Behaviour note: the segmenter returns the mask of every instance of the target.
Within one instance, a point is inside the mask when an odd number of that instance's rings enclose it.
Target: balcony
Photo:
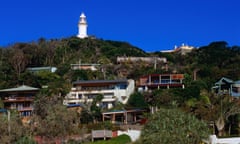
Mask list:
[[[26,111],[33,111],[33,107],[23,107],[21,108],[17,108],[17,110],[21,112]]]
[[[25,107],[17,106],[19,107],[13,106],[8,106],[10,107],[6,107],[6,109],[10,109],[14,110],[14,109],[21,112],[26,111],[33,111],[33,107],[31,106]]]
[[[102,100],[102,102],[113,102],[117,100],[115,97],[110,98],[112,97],[104,97]]]
[[[5,97],[3,101],[4,103],[9,102],[30,102],[34,101],[34,98],[32,97]]]

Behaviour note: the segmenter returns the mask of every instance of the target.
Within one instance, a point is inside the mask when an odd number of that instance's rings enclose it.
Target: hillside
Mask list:
[[[76,112],[69,112],[67,107],[63,104],[63,100],[70,90],[74,81],[81,80],[107,80],[131,78],[137,83],[140,76],[156,73],[180,73],[184,74],[183,84],[185,86],[181,88],[159,89],[143,93],[137,92],[131,94],[126,104],[115,102],[113,109],[122,109],[143,108],[154,112],[154,109],[177,109],[186,112],[199,119],[204,121],[203,125],[205,129],[194,127],[200,125],[186,119],[186,122],[194,123],[192,129],[198,132],[197,136],[203,134],[208,136],[209,124],[214,124],[214,129],[215,133],[221,136],[224,134],[233,135],[239,134],[239,100],[231,98],[229,94],[221,95],[214,93],[211,89],[215,82],[221,78],[226,77],[236,81],[240,79],[240,69],[239,65],[240,55],[240,47],[236,46],[231,47],[225,42],[213,42],[206,46],[203,46],[185,55],[174,53],[162,53],[158,51],[151,53],[147,53],[140,49],[126,42],[113,41],[89,38],[85,39],[79,39],[74,37],[57,40],[49,40],[41,39],[37,42],[27,43],[17,43],[5,48],[0,48],[0,89],[15,87],[23,84],[35,87],[40,88],[40,92],[34,98],[34,114],[29,125],[31,129],[26,129],[17,123],[20,118],[17,114],[11,113],[11,121],[16,123],[17,135],[11,137],[13,142],[23,136],[28,136],[29,132],[35,136],[45,136],[49,138],[61,137],[78,134],[80,135],[85,134],[93,129],[100,128],[104,128],[116,129],[109,123],[98,123],[94,124],[95,120],[101,122],[102,112],[107,110],[96,105],[102,95],[96,96],[91,104],[85,103],[81,112],[79,113],[78,109],[72,109]],[[152,60],[148,62],[140,60],[136,61],[131,61],[117,62],[117,56],[148,57],[165,57],[167,62]],[[99,68],[95,71],[87,70],[72,70],[71,64],[98,64]],[[26,68],[33,67],[50,67],[52,66],[58,69],[53,73],[49,71],[31,72]],[[146,115],[147,118],[153,116],[149,123],[151,129],[156,126],[160,129],[156,131],[161,132],[158,122],[163,122],[155,118],[154,115]],[[178,133],[183,132],[182,128],[189,127],[185,124],[180,124],[177,129],[172,124],[168,125],[174,130],[181,140],[183,136]],[[169,116],[163,117],[161,112],[160,118],[167,118],[165,123],[169,124],[169,119],[175,120],[181,117],[175,114],[169,114]],[[0,128],[6,137],[10,135],[7,131],[8,121],[6,119]],[[0,100],[0,108],[4,107],[5,98]],[[151,137],[158,142],[160,137]],[[147,134],[143,138],[150,138]],[[36,128],[36,123],[41,126]],[[189,129],[184,135],[189,134]],[[172,134],[169,135],[172,142]],[[183,112],[182,116],[186,116]]]
[[[30,67],[53,66],[58,69],[55,77],[60,77],[62,81],[72,82],[78,79],[105,79],[128,78],[136,79],[143,74],[156,73],[183,73],[193,77],[194,70],[196,73],[197,71],[196,78],[204,81],[209,84],[224,76],[236,80],[240,78],[238,63],[240,59],[240,48],[237,46],[229,47],[226,42],[213,42],[207,46],[203,46],[186,55],[181,55],[173,53],[162,53],[157,51],[153,53],[148,53],[126,42],[97,39],[93,38],[81,39],[74,37],[68,38],[57,40],[46,40],[42,38],[36,42],[28,43],[17,43],[5,48],[0,49],[1,56],[0,71],[1,69],[0,81],[1,79],[0,88],[4,88],[17,85],[22,83],[39,87],[43,83],[47,84],[49,78],[45,78],[46,80],[40,80],[26,71],[26,68]],[[166,57],[168,62],[167,64],[162,63],[158,63],[155,69],[152,63],[150,65],[143,62],[133,63],[123,63],[119,64],[116,62],[117,56],[131,56],[142,57],[151,56]],[[72,71],[69,65],[77,63],[90,63],[101,64],[100,71],[93,72],[89,71]]]
[[[34,85],[34,83],[30,83],[23,77],[27,67],[32,67],[53,66],[58,68],[57,74],[63,77],[69,74],[71,75],[70,64],[80,63],[97,63],[102,64],[103,67],[111,66],[116,64],[116,56],[147,56],[148,54],[142,50],[138,48],[133,46],[126,42],[122,42],[89,38],[85,39],[81,39],[74,37],[70,38],[63,39],[57,40],[50,40],[48,41],[42,38],[37,41],[39,42],[27,43],[17,43],[5,48],[0,49],[1,51],[1,78],[1,82],[0,89],[9,86],[13,86],[17,84],[26,83],[24,84]],[[112,66],[111,69],[106,69],[109,71],[110,75],[114,74]],[[100,80],[101,78],[98,73],[93,74],[98,76]],[[82,79],[87,79],[85,78],[79,78]]]

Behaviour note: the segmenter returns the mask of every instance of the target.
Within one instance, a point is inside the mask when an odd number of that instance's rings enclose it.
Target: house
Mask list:
[[[157,63],[155,62],[159,63],[161,62],[162,63],[167,63],[167,59],[164,57],[129,57],[123,56],[125,57],[117,57],[117,63],[119,63],[130,62],[135,63],[140,61],[148,63]]]
[[[189,53],[194,49],[196,48],[192,46],[189,46],[183,43],[181,46],[175,46],[173,50],[163,50],[160,52],[165,53],[177,53],[183,55],[187,55],[185,54]]]
[[[176,53],[178,53],[182,55],[186,55],[186,54],[191,52],[194,48],[193,46],[190,46],[183,44],[179,47],[175,47],[174,53],[175,52]]]
[[[214,93],[221,94],[230,94],[231,90],[231,85],[234,84],[234,81],[225,77],[223,77],[218,81],[216,82],[214,87],[211,88],[216,92]]]
[[[49,67],[31,67],[27,68],[27,70],[33,73],[35,73],[43,71],[47,71],[52,73],[56,72],[57,68],[55,67],[47,66]]]
[[[231,85],[231,96],[236,97],[240,97],[240,80],[236,81]]]
[[[65,98],[64,102],[64,105],[75,104],[92,103],[94,98],[95,98],[99,95],[103,95],[103,97],[101,105],[103,108],[112,108],[116,102],[120,102],[124,104],[126,103],[129,97],[134,91],[135,87],[134,80],[128,79],[130,80],[124,79],[120,80],[88,80],[86,81],[82,80],[74,82],[70,92]]]
[[[97,71],[99,68],[100,64],[84,64],[78,63],[80,64],[71,64],[71,69],[74,70],[86,70]]]
[[[214,87],[211,88],[215,91],[214,92],[220,95],[230,95],[236,98],[240,97],[240,80],[236,81],[234,81],[228,78],[224,77],[223,77],[218,81],[216,82]]]
[[[107,112],[103,112],[102,114],[102,118],[103,122],[106,121],[111,121],[111,123],[116,124],[133,124],[138,122],[140,123],[143,119],[143,115],[145,111],[146,113],[146,110],[142,109],[134,109],[130,110],[116,110]]]
[[[8,109],[9,110],[13,110],[11,109],[17,110],[20,114],[22,116],[31,116],[32,114],[33,108],[33,104],[34,98],[36,94],[39,90],[40,89],[32,87],[25,85],[23,85],[16,88],[14,88],[4,89],[0,90],[0,95],[2,100],[4,104],[4,108]]]
[[[138,91],[146,91],[155,89],[166,88],[184,88],[183,79],[184,79],[184,75],[182,74],[149,74],[151,75],[147,75],[140,77],[140,78],[137,85],[138,87]]]

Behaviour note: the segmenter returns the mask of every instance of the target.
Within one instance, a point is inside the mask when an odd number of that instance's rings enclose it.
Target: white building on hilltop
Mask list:
[[[87,24],[86,17],[84,13],[81,13],[79,22],[78,23],[78,33],[77,37],[80,38],[84,38],[88,37],[87,32]]]
[[[165,53],[178,53],[182,55],[184,55],[191,52],[194,48],[195,50],[195,47],[186,45],[184,43],[180,46],[175,46],[173,50],[163,50],[160,52]]]

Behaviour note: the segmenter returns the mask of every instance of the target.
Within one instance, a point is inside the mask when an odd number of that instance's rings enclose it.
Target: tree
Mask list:
[[[36,143],[34,139],[30,137],[25,136],[23,137],[22,137],[15,142],[15,144],[37,144],[37,141]]]
[[[19,83],[27,85],[34,87],[41,87],[40,82],[39,84],[39,79],[38,79],[39,77],[33,73],[29,71],[24,71],[26,72],[22,73],[19,79]]]
[[[159,111],[152,115],[149,119],[147,123],[144,127],[142,132],[140,142],[144,144],[174,144],[178,143],[185,144],[195,144],[200,143],[203,139],[207,138],[210,133],[207,124],[202,121],[199,120],[193,116],[189,114],[187,114],[177,109],[160,109]]]
[[[84,70],[73,70],[75,71],[71,71],[71,81],[84,80],[88,80],[90,76],[90,72],[89,74],[88,71]]]
[[[1,143],[5,143],[8,144],[16,142],[19,139],[23,136],[27,135],[27,130],[23,125],[21,119],[19,115],[16,111],[12,111],[6,115],[1,115],[0,118],[1,123],[0,128],[1,133],[0,138]]]
[[[145,92],[143,93],[145,101],[150,105],[150,109],[151,113],[154,113],[156,111],[157,107],[157,101],[155,101],[154,97],[155,99],[153,92]]]
[[[93,117],[90,112],[86,109],[83,109],[81,112],[80,116],[80,120],[81,124],[86,124],[94,122],[93,121]]]
[[[127,105],[128,107],[137,108],[144,108],[142,109],[148,108],[148,104],[146,102],[142,93],[136,92],[132,94],[131,94],[128,100]]]
[[[103,72],[103,78],[106,79],[106,70],[108,66],[108,65],[112,65],[111,61],[105,56],[103,56],[99,58],[98,63],[102,65],[100,67],[102,74]]]
[[[46,48],[45,52],[46,50],[45,60],[44,64],[47,65],[52,66],[53,64],[56,53],[55,52],[55,48],[57,44],[57,41],[51,41],[50,44],[49,42],[47,46],[46,44]]]
[[[158,107],[172,108],[172,107],[176,106],[176,100],[175,100],[173,92],[169,89],[159,89],[161,90],[157,90],[153,91],[153,99],[157,106]]]
[[[0,97],[0,109],[3,108],[4,108],[4,104],[2,99]]]
[[[34,109],[34,113],[31,125],[33,131],[32,131],[34,135],[44,136],[51,139],[53,138],[60,137],[64,138],[66,136],[76,133],[80,119],[79,119],[77,110],[68,110],[66,106],[65,107],[59,99],[58,101],[58,96],[54,96],[48,97],[44,95],[39,95],[39,96],[35,101]]]
[[[218,135],[221,136],[225,135],[224,134],[225,127],[227,122],[228,122],[230,116],[234,116],[235,115],[240,114],[240,103],[236,101],[229,100],[229,96],[228,95],[220,96],[219,95],[216,97],[216,101],[213,103],[212,108],[213,115],[212,116],[214,119],[215,124],[218,131]]]
[[[103,96],[104,95],[100,94],[98,95],[94,98],[92,103],[90,107],[91,112],[94,119],[94,122],[96,122],[96,121],[101,119],[101,111],[102,103],[101,105],[103,97]]]
[[[12,65],[17,74],[18,79],[20,78],[20,74],[23,70],[24,71],[28,61],[27,60],[22,50],[18,49],[14,49],[13,54],[14,55],[10,58],[10,62]]]

